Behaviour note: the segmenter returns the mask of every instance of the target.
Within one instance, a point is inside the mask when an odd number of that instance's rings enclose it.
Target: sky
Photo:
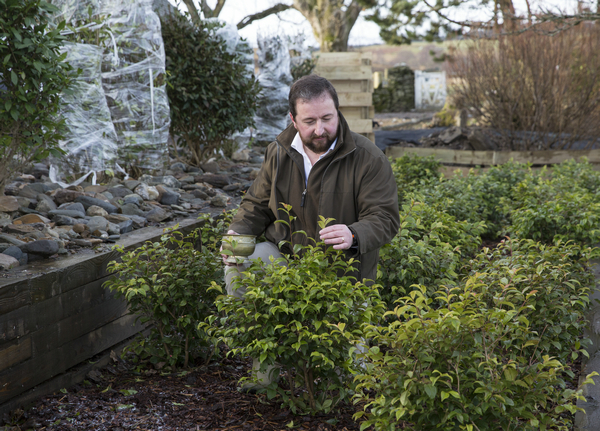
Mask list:
[[[268,35],[283,34],[294,36],[300,33],[305,36],[306,43],[310,46],[318,47],[309,24],[299,12],[294,10],[288,10],[277,15],[273,15],[253,23],[240,31],[240,35],[249,41],[251,45],[256,46],[256,39],[258,34]],[[290,3],[290,0],[227,0],[219,18],[234,25],[246,16],[266,9],[278,3]],[[383,43],[379,35],[379,28],[376,24],[366,21],[361,16],[351,31],[349,42],[350,46],[379,44]],[[577,5],[577,0],[530,0],[533,11],[542,8],[555,10],[559,8],[564,11],[573,12]],[[472,17],[479,14],[481,20],[485,20],[485,15],[479,11],[465,8],[454,12],[452,17],[459,20],[467,16]],[[522,0],[512,0],[518,13],[526,14],[526,2]],[[217,0],[208,0],[208,4],[213,7]],[[173,4],[177,5],[177,0],[168,0]],[[584,3],[591,3],[591,0],[584,0]],[[181,10],[186,10],[184,6],[180,5]]]

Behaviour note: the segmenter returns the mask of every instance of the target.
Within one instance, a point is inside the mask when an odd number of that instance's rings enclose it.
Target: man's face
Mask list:
[[[320,96],[311,100],[299,99],[296,103],[296,119],[292,117],[292,121],[305,147],[317,154],[322,154],[326,152],[335,140],[339,121],[338,114],[331,96],[327,93],[325,93]]]

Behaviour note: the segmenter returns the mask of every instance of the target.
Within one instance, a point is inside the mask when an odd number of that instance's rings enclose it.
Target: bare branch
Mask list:
[[[225,4],[225,1],[227,0],[218,0],[216,5],[213,10],[213,16],[215,17],[219,16],[219,15]]]
[[[289,9],[294,7],[293,6],[280,3],[276,5],[261,12],[254,14],[248,16],[241,20],[237,25],[238,30],[243,28],[255,21],[262,19],[270,15],[279,13]]]
[[[193,23],[197,25],[199,25],[200,21],[200,17],[196,8],[193,2],[193,0],[182,0],[186,6],[191,17]]]

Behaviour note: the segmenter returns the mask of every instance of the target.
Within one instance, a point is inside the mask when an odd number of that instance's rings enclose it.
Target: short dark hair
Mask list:
[[[308,100],[312,100],[321,96],[325,93],[328,93],[333,100],[336,110],[339,109],[339,102],[336,90],[328,80],[315,74],[311,74],[301,78],[292,84],[289,94],[289,110],[295,120],[296,114],[296,106],[298,99]]]

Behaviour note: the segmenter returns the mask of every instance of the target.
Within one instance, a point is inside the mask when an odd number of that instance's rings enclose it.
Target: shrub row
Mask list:
[[[569,365],[587,354],[588,340],[581,338],[594,280],[587,263],[599,255],[599,250],[588,246],[595,241],[593,213],[600,176],[586,163],[567,162],[551,171],[534,172],[526,165],[510,164],[448,180],[438,175],[438,164],[431,159],[403,158],[392,163],[401,191],[401,229],[393,241],[382,249],[377,285],[352,278],[352,261],[346,263],[340,254],[319,241],[280,262],[256,263],[243,274],[247,294],[244,300],[224,295],[218,259],[219,238],[226,225],[225,221],[206,223],[201,235],[205,245],[200,252],[186,242],[195,237],[177,239],[178,251],[167,251],[173,235],[167,235],[163,241],[126,256],[117,268],[122,276],[111,284],[154,324],[154,336],[136,346],[140,353],[173,366],[195,363],[211,354],[207,347],[226,342],[231,353],[259,358],[263,369],[276,364],[284,378],[264,389],[268,396],[298,413],[330,412],[342,401],[353,399],[363,409],[355,415],[363,428],[391,430],[402,426],[422,430],[568,429],[581,394]],[[493,248],[481,248],[481,236],[494,237],[496,232],[511,234]],[[549,212],[545,219],[532,216],[533,210]],[[202,305],[193,310],[184,308],[194,301]],[[552,227],[537,221],[557,219]],[[543,206],[554,202],[553,213]]]

